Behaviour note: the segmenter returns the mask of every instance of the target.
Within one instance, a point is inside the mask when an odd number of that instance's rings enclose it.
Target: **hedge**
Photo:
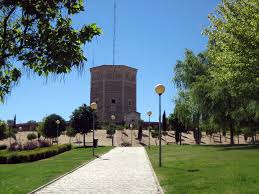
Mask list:
[[[38,148],[33,150],[27,151],[23,151],[9,152],[11,151],[5,152],[0,153],[0,164],[11,164],[18,163],[31,162],[47,158],[51,157],[69,150],[71,150],[72,147],[71,144],[65,144],[61,145],[57,145],[49,147],[43,148]]]

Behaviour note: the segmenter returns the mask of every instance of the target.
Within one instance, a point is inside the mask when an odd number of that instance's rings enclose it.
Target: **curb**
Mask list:
[[[58,177],[43,185],[39,187],[28,193],[29,194],[33,194],[41,190],[51,184],[64,177],[68,175],[82,167],[92,162],[97,159],[98,159],[104,155],[108,153],[115,148],[112,148],[112,149],[105,153],[99,156],[99,158],[97,158],[90,160],[86,162],[85,162],[79,166],[64,174],[59,176],[60,177]]]
[[[144,146],[145,153],[148,160],[148,162],[153,174],[153,176],[155,180],[156,186],[157,184],[158,192],[160,194],[164,194],[164,192],[162,188],[159,183],[158,179],[154,170],[151,163],[150,159],[148,155],[145,147]]]

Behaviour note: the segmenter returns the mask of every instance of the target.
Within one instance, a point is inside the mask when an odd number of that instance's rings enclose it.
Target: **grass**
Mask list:
[[[47,159],[42,160],[34,162],[27,163],[13,164],[0,164],[0,194],[9,194],[13,193],[17,194],[22,193],[27,193],[46,183],[71,170],[87,161],[94,159],[95,157],[92,156],[92,148],[77,148],[79,149],[74,149]],[[95,153],[98,155],[103,154],[111,149],[111,147],[100,147],[95,150]]]
[[[195,193],[199,194],[203,193],[210,194],[218,193],[231,194],[239,194],[243,193],[248,194],[255,194],[259,193],[259,146],[246,145],[238,146],[215,146],[181,145],[167,145],[162,147],[162,167],[158,168],[158,147],[152,146],[150,150],[147,149],[147,151],[154,169],[161,185],[165,193],[184,194]]]

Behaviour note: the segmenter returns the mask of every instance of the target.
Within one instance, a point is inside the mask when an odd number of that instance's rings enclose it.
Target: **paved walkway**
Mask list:
[[[92,193],[90,194],[98,193],[115,194],[113,193],[122,194],[128,193],[151,194],[155,194],[160,193],[157,186],[154,175],[145,151],[143,147],[117,147],[112,150],[101,157],[96,159],[84,166],[54,182],[36,193],[61,193],[72,194],[76,193],[80,194],[87,193]]]

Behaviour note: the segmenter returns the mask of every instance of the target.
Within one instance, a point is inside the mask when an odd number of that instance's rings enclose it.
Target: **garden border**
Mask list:
[[[157,184],[158,191],[160,194],[164,194],[164,192],[162,188],[163,187],[161,187],[155,172],[154,170],[151,162],[147,152],[146,149],[146,147],[144,147],[145,153],[148,160],[149,165],[152,171],[153,176],[155,180],[156,186]]]

